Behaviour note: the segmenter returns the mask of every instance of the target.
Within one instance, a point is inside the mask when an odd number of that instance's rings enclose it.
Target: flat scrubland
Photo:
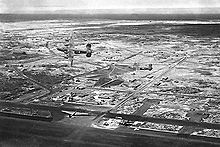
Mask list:
[[[66,20],[48,21],[33,21],[6,23],[1,23],[0,54],[0,95],[1,101],[7,101],[23,103],[40,103],[46,102],[73,104],[77,103],[88,105],[105,106],[117,113],[134,114],[144,116],[185,120],[190,120],[198,122],[220,123],[220,110],[219,106],[220,84],[220,25],[216,23],[192,21],[144,21],[106,20],[82,21]],[[142,129],[149,128],[176,132],[186,129],[185,133],[190,130],[181,126],[138,122],[133,122],[127,127]],[[69,44],[74,44],[74,48],[78,50],[85,50],[86,43],[91,43],[93,52],[91,57],[89,58],[82,54],[74,56],[74,63],[72,67],[66,54],[63,52],[69,48]],[[94,127],[111,128],[118,128],[121,124],[121,120],[103,118],[93,124]],[[220,137],[220,131],[209,129],[193,129],[192,134]],[[128,98],[123,104],[119,105],[125,98]],[[130,99],[129,95],[136,92]],[[141,89],[142,85],[147,87]],[[153,69],[148,65],[152,64]]]

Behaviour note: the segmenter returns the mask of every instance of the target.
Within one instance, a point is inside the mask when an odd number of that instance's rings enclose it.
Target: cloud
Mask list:
[[[199,3],[201,7],[220,7],[220,1],[218,0],[198,0],[198,4]]]
[[[3,5],[4,3],[4,8],[6,12],[15,12],[24,11],[26,8],[33,7],[35,8],[40,7],[43,5],[43,1],[45,0],[2,0]]]
[[[47,11],[59,9],[73,9],[82,8],[86,8],[85,5],[88,4],[83,1],[85,0],[0,0],[4,5],[2,8],[4,7],[5,11],[10,12],[22,12],[27,10],[30,11],[32,10],[33,11],[47,10]]]
[[[49,11],[64,10],[87,9],[113,9],[111,8],[120,9],[145,8],[189,8],[210,7],[220,7],[220,0],[0,0],[0,12],[7,12],[11,13],[22,12],[27,12],[46,11],[51,12]]]
[[[110,8],[189,8],[208,7],[215,7],[219,6],[220,8],[220,0],[81,0],[85,3],[88,4],[88,8],[97,8],[101,9]]]
[[[86,1],[90,1],[91,0],[87,0],[85,1],[85,0],[43,0],[45,1],[45,5],[49,7],[60,7],[79,8],[85,7],[87,4],[87,2]]]
[[[2,1],[4,0],[0,0],[0,13],[4,13],[6,10],[6,6],[4,2]]]

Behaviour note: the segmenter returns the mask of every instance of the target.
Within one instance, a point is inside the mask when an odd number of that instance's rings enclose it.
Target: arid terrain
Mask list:
[[[183,21],[129,20],[104,20],[53,20],[10,22],[2,22],[0,35],[0,97],[2,101],[21,103],[28,103],[52,105],[73,104],[79,104],[91,106],[100,106],[105,109],[116,113],[131,114],[140,116],[186,120],[219,124],[220,122],[220,109],[219,105],[220,85],[220,22],[214,21]],[[119,129],[126,126],[135,130],[155,129],[164,131],[179,132],[197,135],[201,135],[220,138],[220,130],[183,127],[183,126],[141,122],[137,121],[133,122],[129,122],[119,119],[112,119],[101,117],[91,123],[91,127],[95,127],[107,129]],[[72,68],[67,55],[63,51],[68,50],[71,43],[76,50],[86,50],[86,43],[91,43],[93,52],[91,57],[88,57],[84,54],[75,54],[74,61]],[[74,122],[74,118],[69,118],[65,117],[61,122],[68,123]],[[1,111],[7,109],[2,106]],[[11,110],[18,114],[18,110]]]

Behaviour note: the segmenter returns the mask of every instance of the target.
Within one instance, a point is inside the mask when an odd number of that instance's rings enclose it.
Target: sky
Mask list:
[[[220,0],[0,0],[0,13],[35,13],[44,11],[48,12],[63,11],[71,11],[85,9],[91,10],[108,9],[120,9],[125,10],[128,12],[127,10],[138,9],[166,8],[174,9],[185,8],[189,9],[200,8],[216,8],[220,7]]]

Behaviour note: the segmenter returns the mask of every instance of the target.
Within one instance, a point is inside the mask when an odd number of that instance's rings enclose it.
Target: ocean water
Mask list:
[[[97,19],[102,20],[100,19],[117,20],[192,20],[211,21],[220,20],[220,15],[218,14],[95,14],[97,15],[93,14],[0,14],[0,21],[3,22],[11,22],[22,21],[41,20],[71,20],[75,19],[82,20],[93,20]]]
[[[76,15],[68,14],[0,14],[0,29],[3,30],[13,29],[13,31],[16,27],[18,31],[19,28],[28,29],[37,29],[36,25],[40,26],[38,27],[47,29],[49,25],[50,28],[57,27],[66,29],[69,28],[74,27],[73,30],[84,29],[93,29],[106,28],[113,28],[111,33],[114,33],[114,31],[118,31],[120,33],[121,28],[123,32],[132,27],[131,33],[139,34],[144,34],[150,30],[154,30],[155,33],[165,33],[185,35],[194,36],[207,36],[218,37],[220,33],[220,14],[184,14],[186,15],[174,14],[167,15],[159,14],[130,14],[132,15],[124,14],[114,14],[116,15],[108,14],[89,15],[83,14],[85,15],[74,14]],[[14,28],[5,26],[5,24],[10,24],[14,24]],[[134,33],[134,28],[138,32]],[[31,24],[27,22],[29,22],[34,22]],[[24,23],[17,23],[22,22]]]

